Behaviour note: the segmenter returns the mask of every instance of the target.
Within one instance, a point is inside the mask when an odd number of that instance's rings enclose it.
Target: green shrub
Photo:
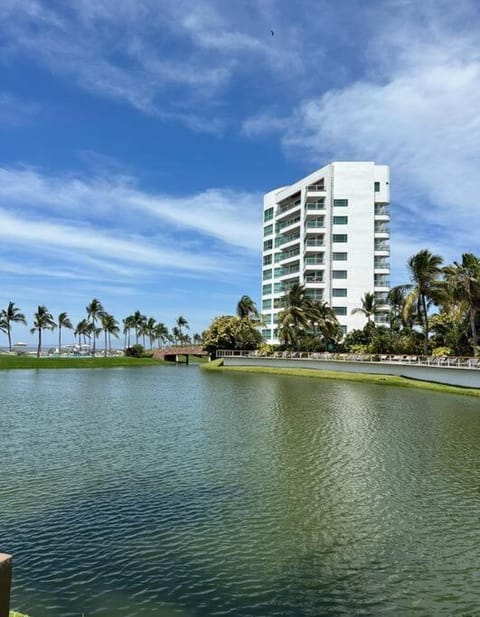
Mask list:
[[[134,344],[133,346],[129,347],[126,348],[125,353],[126,356],[131,357],[139,358],[144,357],[144,347],[140,344]]]

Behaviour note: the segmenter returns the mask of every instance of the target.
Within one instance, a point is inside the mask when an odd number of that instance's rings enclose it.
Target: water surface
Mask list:
[[[0,372],[2,457],[0,480],[0,549],[15,554],[13,606],[38,617],[191,616],[230,615],[236,617],[363,615],[478,615],[480,603],[479,537],[480,493],[480,403],[465,397],[388,387],[270,375],[204,373],[196,367],[153,367],[144,369],[17,371]]]

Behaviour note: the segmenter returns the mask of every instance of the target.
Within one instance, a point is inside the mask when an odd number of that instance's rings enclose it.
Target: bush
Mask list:
[[[145,353],[144,347],[140,344],[134,344],[133,346],[129,347],[127,347],[125,351],[125,355],[129,357],[139,358],[146,357],[150,357],[154,354],[152,352],[148,353]]]

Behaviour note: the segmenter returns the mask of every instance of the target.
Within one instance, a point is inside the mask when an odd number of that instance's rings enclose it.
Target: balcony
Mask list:
[[[277,223],[277,232],[280,232],[284,229],[291,226],[298,225],[300,221],[301,216],[295,216],[297,217],[288,218],[288,219],[281,222]]]
[[[305,225],[305,229],[306,233],[312,233],[320,229],[324,229],[325,225],[325,217],[314,217],[316,218],[307,219]]]
[[[323,301],[324,293],[323,295],[323,290],[319,289],[321,290],[306,290],[305,295],[305,296],[314,301]]]
[[[324,264],[323,253],[322,255],[316,256],[309,256],[305,258],[304,262],[305,266],[323,266]]]
[[[324,201],[317,201],[315,202],[307,202],[306,205],[306,212],[312,212],[323,211],[325,210],[325,206]]]
[[[374,315],[374,319],[375,323],[380,324],[389,324],[389,317],[388,313],[377,313]]]
[[[389,277],[380,275],[375,275],[374,278],[374,287],[377,288],[389,288]]]
[[[374,269],[376,270],[380,269],[385,270],[390,270],[390,262],[385,259],[380,258],[380,259],[375,258],[374,263]]]
[[[382,204],[375,204],[375,209],[374,211],[375,217],[390,217],[390,209],[388,205]]]
[[[298,275],[299,271],[299,265],[298,263],[296,264],[276,269],[275,276],[281,278],[290,276],[294,275]]]
[[[299,199],[294,201],[287,204],[283,204],[278,206],[276,213],[276,218],[277,220],[284,217],[293,212],[301,207],[301,200]]]
[[[306,274],[304,278],[304,283],[310,285],[323,284],[324,282],[323,276],[319,276],[318,274]]]
[[[280,263],[282,263],[288,260],[293,258],[298,257],[298,256],[300,252],[299,248],[296,249],[282,252],[279,256],[278,261]]]
[[[301,234],[297,233],[295,234],[289,234],[281,237],[277,237],[275,240],[275,248],[277,248],[284,245],[298,240]]]
[[[381,222],[375,222],[375,225],[374,230],[375,234],[387,234],[387,236],[390,232],[390,227],[388,224]]]
[[[378,241],[376,239],[374,246],[374,251],[377,252],[383,252],[388,254],[389,256],[390,252],[390,247],[388,242],[384,242]]]

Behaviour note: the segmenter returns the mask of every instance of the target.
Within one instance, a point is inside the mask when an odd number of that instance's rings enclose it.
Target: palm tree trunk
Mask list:
[[[41,337],[42,329],[40,328],[38,329],[39,333],[38,342],[37,354],[37,358],[41,357],[40,356],[41,346]]]
[[[472,335],[473,354],[475,358],[478,354],[478,335],[476,327],[476,316],[477,310],[471,307],[470,314],[470,323]]]
[[[424,344],[424,354],[428,356],[429,333],[429,329],[427,308],[425,295],[422,294],[421,298],[422,302],[422,309],[424,320],[424,333],[425,337]]]
[[[11,353],[12,349],[11,336],[11,330],[10,323],[11,322],[7,321],[7,330],[9,346],[9,350]]]
[[[59,323],[59,339],[58,352],[60,356],[61,354],[61,327]]]
[[[104,357],[108,356],[107,355],[107,331],[105,328],[104,332],[105,338],[105,344]]]
[[[96,335],[95,322],[95,318],[92,319],[93,327],[93,355],[95,358],[96,352]]]

